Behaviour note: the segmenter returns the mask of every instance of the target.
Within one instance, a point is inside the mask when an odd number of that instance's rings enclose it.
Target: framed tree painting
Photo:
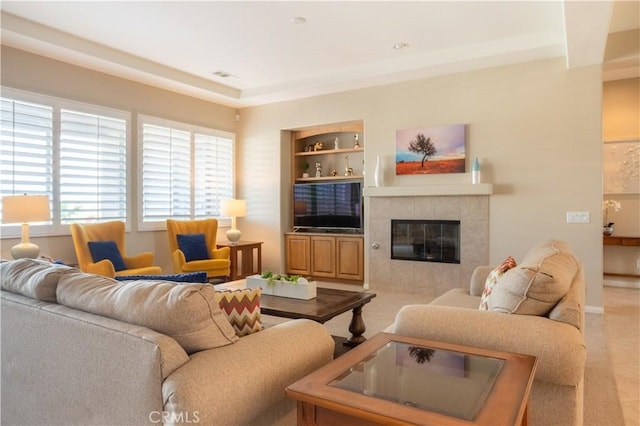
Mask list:
[[[396,175],[427,174],[458,173],[464,173],[466,160],[465,143],[466,126],[461,124],[446,126],[417,128],[396,130]]]

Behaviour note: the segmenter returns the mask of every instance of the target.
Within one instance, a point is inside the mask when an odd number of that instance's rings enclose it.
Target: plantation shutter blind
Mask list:
[[[221,200],[233,198],[233,159],[233,140],[229,138],[199,134],[195,134],[195,169],[194,173],[197,184],[194,193],[194,215],[197,220],[209,217],[219,217]]]
[[[100,222],[112,220],[121,220],[126,222],[127,212],[127,178],[126,174],[127,154],[127,121],[121,119],[62,109],[60,115],[60,209],[61,223],[66,224],[74,222]]]
[[[53,166],[53,107],[5,98],[1,98],[1,116],[0,165],[0,196],[25,194],[34,195],[48,195],[51,201],[53,194],[52,170]]]
[[[177,123],[146,116],[140,116],[139,132],[141,151],[140,155],[142,175],[141,184],[141,222],[144,229],[157,229],[164,228],[166,219],[188,220],[219,217],[221,200],[234,197],[234,154],[235,142],[232,134],[181,123]]]
[[[162,221],[171,218],[182,220],[187,220],[191,218],[191,188],[190,167],[191,161],[191,137],[189,132],[145,123],[143,127],[143,189],[142,193],[143,203],[142,208],[144,222]]]

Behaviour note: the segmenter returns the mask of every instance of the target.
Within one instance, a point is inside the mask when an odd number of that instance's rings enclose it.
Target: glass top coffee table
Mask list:
[[[449,425],[464,424],[493,425],[515,425],[526,424],[526,407],[538,360],[532,356],[461,346],[385,333],[380,333],[351,351],[288,387],[285,393],[298,401],[298,425],[347,424],[357,425],[374,424],[426,424]]]

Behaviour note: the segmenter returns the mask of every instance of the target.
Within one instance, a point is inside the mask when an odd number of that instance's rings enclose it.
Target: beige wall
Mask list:
[[[603,90],[603,129],[604,141],[610,141],[631,140],[640,141],[640,78],[627,79],[605,82]],[[638,237],[640,234],[640,194],[604,194],[603,199],[613,199],[621,203],[622,209],[618,212],[609,209],[609,221],[616,223],[614,235]],[[604,271],[609,273],[628,274],[640,274],[640,271],[635,264],[640,258],[640,248],[604,246]]]
[[[14,49],[2,45],[1,56],[1,82],[3,86],[94,104],[125,110],[132,113],[132,141],[137,141],[137,127],[136,114],[139,113],[232,132],[236,132],[235,109],[230,108],[184,96],[135,82],[114,77]],[[166,272],[172,272],[166,232],[137,232],[137,201],[138,197],[137,182],[137,170],[132,168],[128,171],[132,177],[130,191],[132,201],[131,220],[131,231],[127,236],[127,252],[133,254],[144,251],[153,251],[156,256],[156,262]],[[62,259],[68,262],[75,262],[75,255],[70,235],[65,235],[47,238],[30,238],[34,243],[39,245],[42,253],[46,253],[56,259]],[[16,239],[1,239],[0,252],[3,258],[10,258],[10,248],[20,241]],[[132,150],[134,165],[137,160],[137,150]],[[224,239],[224,229],[217,234]]]
[[[290,189],[288,140],[281,130],[317,124],[363,119],[365,124],[364,140],[366,169],[365,185],[372,186],[375,155],[381,155],[386,165],[386,184],[395,186],[471,182],[470,174],[394,177],[393,168],[395,129],[463,123],[468,124],[467,167],[474,156],[479,157],[483,165],[483,179],[494,184],[494,193],[490,198],[490,261],[497,264],[510,254],[521,260],[529,247],[548,237],[567,241],[583,261],[587,278],[587,304],[596,310],[602,306],[602,265],[601,212],[602,178],[602,84],[599,66],[568,70],[562,58],[458,74],[244,109],[241,114],[239,166],[242,194],[253,207],[253,214],[244,221],[243,232],[251,238],[265,240],[265,264],[272,268],[281,267],[282,235],[288,228],[288,221],[283,219],[289,210]],[[566,211],[588,211],[592,216],[589,224],[566,224]]]
[[[483,179],[495,185],[490,201],[490,262],[497,263],[509,254],[521,259],[530,246],[546,238],[558,238],[570,243],[584,263],[587,276],[587,304],[596,308],[602,307],[601,193],[602,165],[601,71],[597,66],[568,71],[561,58],[496,68],[243,109],[238,129],[238,195],[248,200],[248,217],[237,220],[244,238],[264,241],[264,269],[282,269],[282,235],[289,227],[290,172],[288,129],[319,124],[365,119],[366,172],[365,185],[373,185],[374,156],[381,155],[387,167],[386,180],[388,185],[426,185],[442,183],[471,182],[470,174],[393,177],[395,129],[463,123],[468,125],[467,158],[479,157],[483,165]],[[3,47],[2,52],[2,85],[93,103],[233,131],[235,110]],[[129,252],[152,250],[166,269],[169,264],[165,233],[161,232],[134,233],[127,238]],[[44,252],[66,260],[74,259],[70,236],[34,239]],[[590,224],[565,224],[565,211],[588,211],[592,215]],[[2,240],[2,255],[6,257],[15,240]],[[135,201],[137,194],[135,182],[131,189]]]
[[[640,138],[640,78],[627,79],[604,82],[603,99],[603,134],[605,140],[612,140],[636,138]]]

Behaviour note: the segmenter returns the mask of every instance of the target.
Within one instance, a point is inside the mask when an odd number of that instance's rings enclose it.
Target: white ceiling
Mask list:
[[[104,72],[235,107],[242,107],[468,70],[554,57],[565,57],[569,68],[603,63],[608,33],[637,31],[639,18],[638,1],[598,1],[550,0],[546,1],[298,1],[294,2],[272,1],[123,1],[2,1],[2,44],[14,47]],[[215,70],[232,74],[225,79],[214,75]],[[394,43],[408,43],[408,49],[394,49]],[[293,17],[304,17],[307,23],[291,23]],[[629,67],[628,60],[619,66]]]

